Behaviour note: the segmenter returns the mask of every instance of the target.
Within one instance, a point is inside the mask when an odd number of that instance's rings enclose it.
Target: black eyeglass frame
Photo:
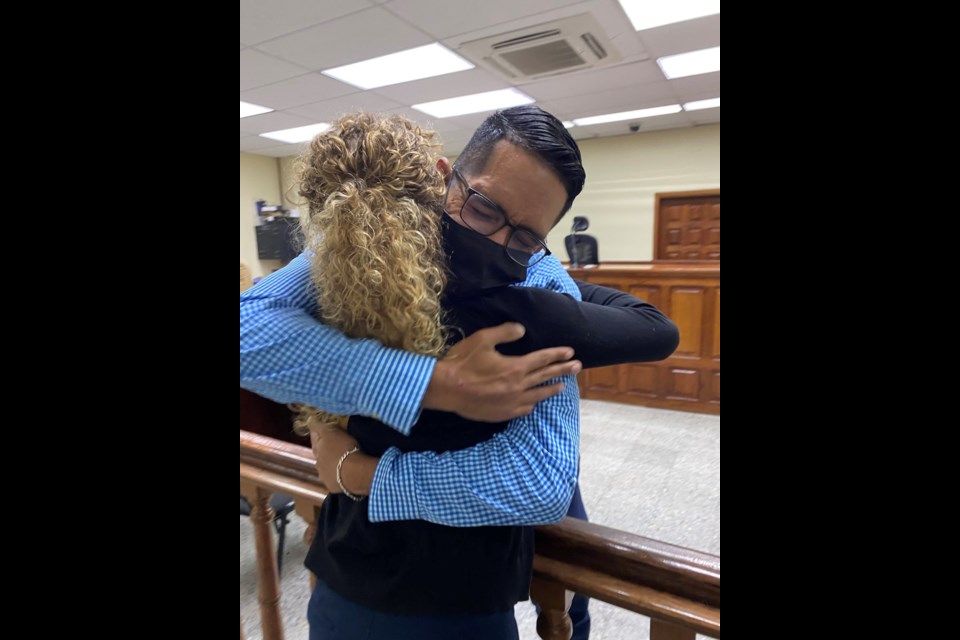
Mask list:
[[[461,172],[457,169],[453,169],[453,173],[466,189],[466,195],[458,213],[466,226],[476,232],[488,237],[496,233],[505,227],[510,227],[510,232],[504,244],[504,248],[508,256],[515,262],[525,267],[531,267],[552,253],[545,241],[528,228],[511,224],[504,209],[492,199],[471,187]],[[490,209],[501,216],[502,222],[491,231],[487,232],[476,228],[463,213],[471,197],[476,197]],[[522,234],[521,239],[525,236],[531,239],[542,248],[542,252],[532,253],[516,247],[511,248],[510,243],[518,233]],[[512,252],[530,257],[524,262]]]

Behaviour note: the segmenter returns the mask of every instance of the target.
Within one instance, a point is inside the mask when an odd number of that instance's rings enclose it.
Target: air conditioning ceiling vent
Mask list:
[[[506,77],[512,82],[521,82],[574,71],[608,65],[621,61],[622,57],[613,45],[595,18],[588,13],[463,43],[458,50],[469,58]]]

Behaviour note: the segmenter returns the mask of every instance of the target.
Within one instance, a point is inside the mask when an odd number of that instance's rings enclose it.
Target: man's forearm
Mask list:
[[[240,386],[276,401],[304,403],[341,415],[363,415],[375,418],[406,434],[415,422],[436,362],[434,358],[386,348],[376,341],[351,339],[315,319],[316,304],[311,295],[309,263],[303,255],[240,296]]]
[[[278,402],[293,402],[304,403],[339,415],[363,415],[373,417],[404,433],[409,433],[419,413],[423,393],[431,377],[436,360],[429,357],[389,350],[374,341],[357,341],[349,340],[319,323],[313,323],[295,332],[286,327],[282,341],[271,341],[267,349],[261,350],[255,344],[244,351],[241,339],[241,386]],[[273,364],[278,354],[282,358],[299,360],[298,365],[288,369]],[[253,335],[248,343],[257,340]]]
[[[395,449],[388,450],[380,460],[372,484],[369,512],[370,521],[422,519],[450,526],[513,525],[541,524],[559,521],[565,513],[576,483],[579,447],[579,394],[574,378],[567,378],[564,392],[538,405],[532,414],[512,421],[506,431],[466,449],[442,453],[426,452],[401,453]]]

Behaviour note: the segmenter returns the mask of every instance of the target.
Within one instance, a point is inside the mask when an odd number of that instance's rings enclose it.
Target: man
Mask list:
[[[534,429],[567,442],[578,435],[578,392],[573,376],[579,369],[579,362],[567,362],[569,349],[550,349],[513,359],[497,354],[494,345],[520,337],[520,328],[508,325],[480,331],[457,344],[442,360],[389,350],[372,341],[351,341],[315,321],[306,257],[300,257],[286,269],[260,284],[241,299],[241,386],[281,402],[303,402],[338,414],[371,416],[408,434],[421,408],[443,409],[472,419],[494,421],[516,418],[507,431],[519,437],[501,466],[504,476],[520,477],[526,471],[523,434]],[[485,442],[444,457],[389,451],[379,459],[360,454],[344,457],[354,441],[345,433],[330,433],[316,449],[323,481],[333,490],[346,485],[356,495],[370,495],[370,521],[422,519],[452,526],[543,523],[559,520],[569,503],[568,515],[586,519],[578,488],[570,499],[577,468],[575,460],[564,468],[570,479],[558,475],[558,482],[514,483],[504,495],[475,490],[487,479],[470,475],[470,457],[489,460],[495,445]],[[578,148],[560,122],[537,107],[519,107],[494,114],[483,123],[457,161],[456,179],[450,182],[446,211],[469,227],[459,214],[467,201],[488,203],[502,219],[499,228],[475,229],[508,250],[524,240],[527,248],[541,241],[569,208],[585,181]],[[547,256],[528,271],[524,285],[553,289],[579,298],[579,290],[554,258]],[[585,598],[576,598],[571,609],[575,639],[588,638],[589,622]],[[563,375],[567,384],[536,385]],[[450,165],[441,160],[443,175],[452,177]]]

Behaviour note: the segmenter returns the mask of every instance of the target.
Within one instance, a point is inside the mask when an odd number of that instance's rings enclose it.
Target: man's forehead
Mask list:
[[[512,224],[522,225],[543,233],[552,229],[555,225],[566,202],[566,189],[554,171],[541,160],[525,151],[524,154],[501,158],[502,162],[489,162],[483,171],[474,176],[465,176],[472,188],[492,200],[504,210]]]

